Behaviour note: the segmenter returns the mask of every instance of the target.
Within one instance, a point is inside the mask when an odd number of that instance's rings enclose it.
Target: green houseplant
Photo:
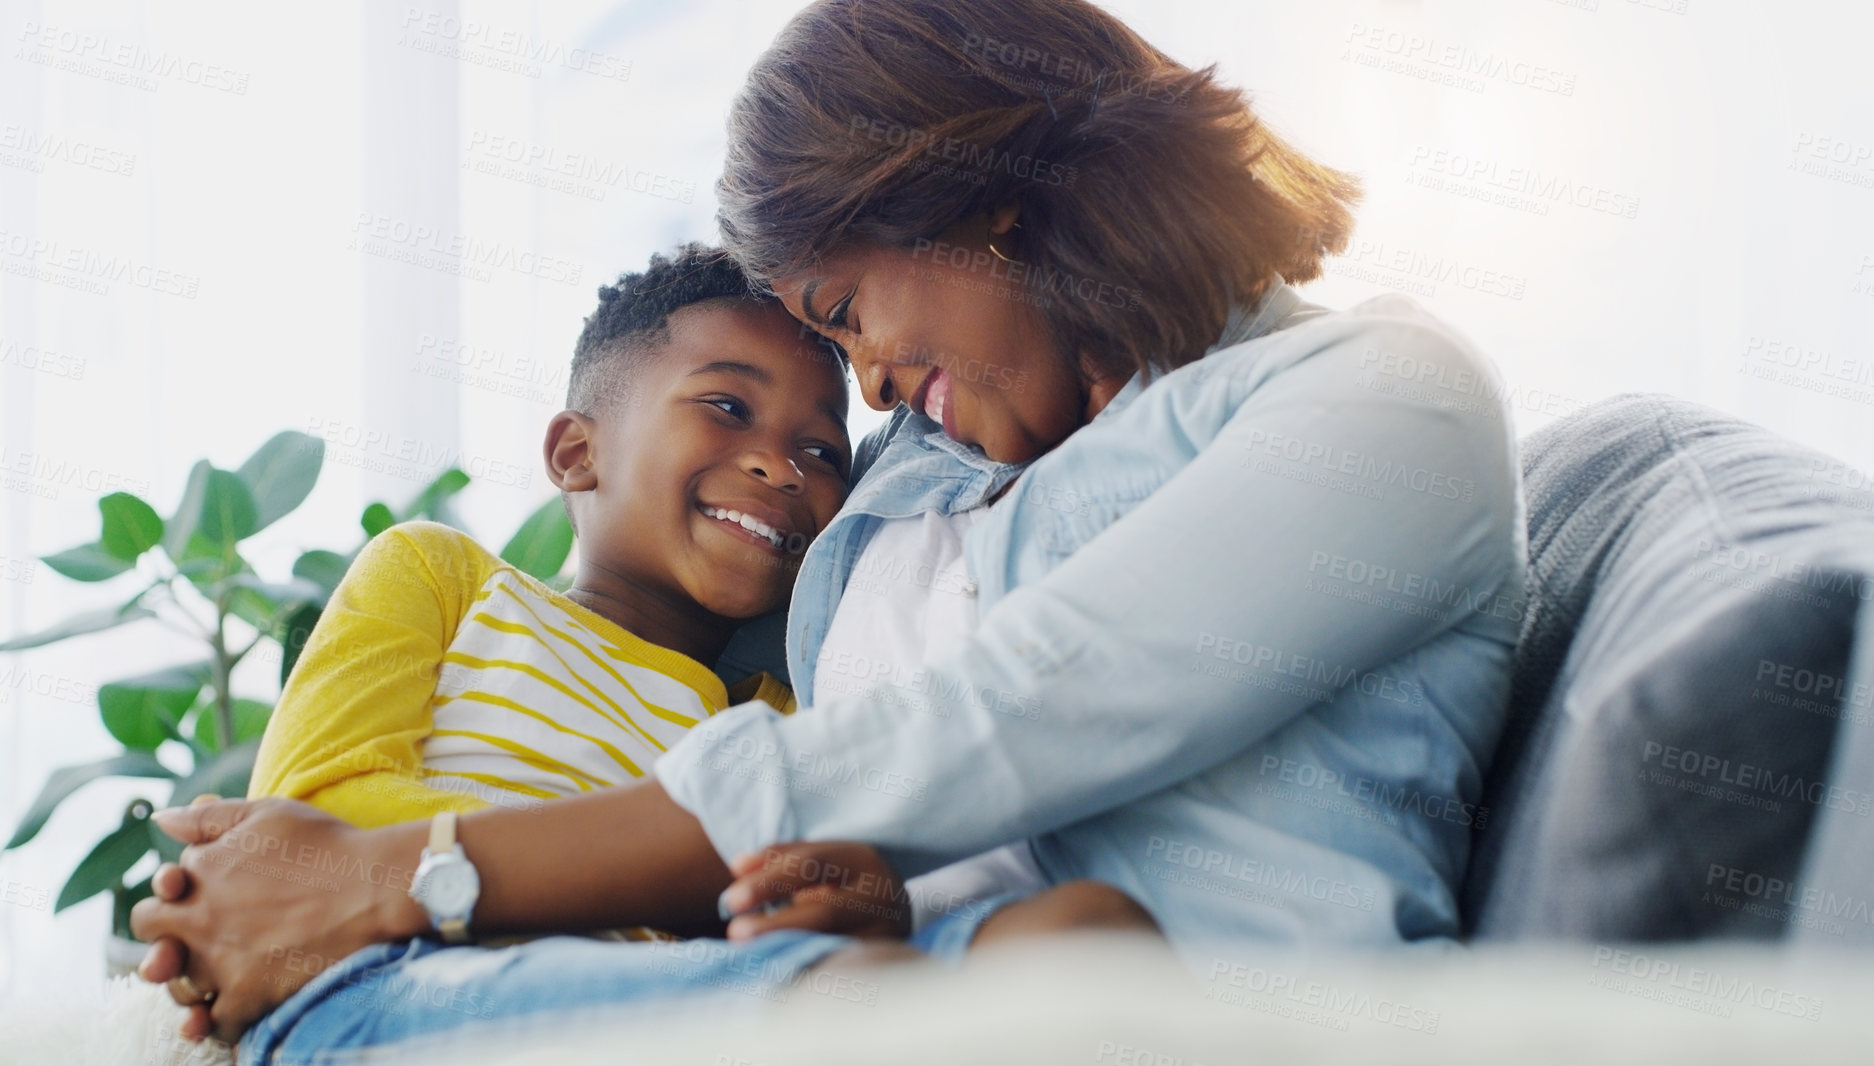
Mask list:
[[[168,805],[182,804],[201,794],[244,795],[272,703],[236,694],[233,670],[257,651],[277,652],[283,685],[329,598],[364,543],[398,522],[424,517],[460,527],[451,499],[471,482],[459,468],[445,471],[399,510],[375,501],[359,517],[364,539],[346,553],[316,548],[299,554],[287,576],[276,580],[262,575],[241,555],[241,544],[299,507],[313,489],[324,462],[323,441],[289,430],[271,438],[235,471],[219,470],[205,460],[194,464],[179,506],[167,520],[133,493],[115,493],[98,500],[102,527],[97,541],[43,557],[47,567],[72,580],[95,583],[135,578],[135,593],[116,607],[84,612],[44,630],[0,643],[0,652],[18,652],[139,623],[163,624],[198,641],[202,653],[189,661],[99,686],[96,699],[103,725],[123,749],[101,760],[54,770],[1,851],[32,841],[62,802],[91,782],[110,777],[142,778],[169,785]],[[113,894],[113,934],[127,939],[129,908],[150,893],[149,877],[127,884],[127,876],[152,852],[169,862],[181,849],[149,821],[156,804],[138,797],[77,866],[56,899],[57,912],[105,891]],[[573,534],[557,499],[532,512],[502,550],[501,557],[544,581],[556,578],[571,548]]]

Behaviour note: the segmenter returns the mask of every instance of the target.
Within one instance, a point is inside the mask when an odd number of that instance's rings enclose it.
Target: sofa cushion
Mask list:
[[[1829,808],[1819,815],[1799,882],[1782,890],[1780,905],[1796,915],[1791,936],[1803,945],[1874,947],[1874,818],[1859,810]],[[1857,644],[1846,683],[1842,707],[1842,726],[1838,735],[1830,769],[1830,782],[1845,788],[1874,791],[1874,602],[1862,603]]]
[[[1479,836],[1463,894],[1467,925],[1478,938],[1661,939],[1718,935],[1775,936],[1814,917],[1786,899],[1799,878],[1817,816],[1874,819],[1874,785],[1830,772],[1838,730],[1873,714],[1849,673],[1865,604],[1874,598],[1874,512],[1829,492],[1822,474],[1840,464],[1766,430],[1683,400],[1622,395],[1532,435],[1522,444],[1530,539],[1529,601],[1504,739],[1485,787],[1493,817]]]

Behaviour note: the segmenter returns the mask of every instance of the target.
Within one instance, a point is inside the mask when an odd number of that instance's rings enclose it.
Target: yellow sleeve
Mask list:
[[[432,522],[400,524],[379,534],[362,550],[331,598],[292,672],[265,731],[251,781],[249,796],[283,796],[304,800],[359,826],[367,828],[424,818],[445,810],[470,811],[488,804],[464,793],[430,788],[421,780],[421,745],[433,728],[431,704],[444,653],[498,561],[463,533]]]
[[[759,699],[767,703],[783,715],[791,715],[797,708],[796,699],[790,687],[770,674],[763,672],[746,678],[727,689],[729,705],[733,706]]]

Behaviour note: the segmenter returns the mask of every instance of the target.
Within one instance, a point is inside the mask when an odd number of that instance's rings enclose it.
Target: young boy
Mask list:
[[[369,542],[336,590],[279,701],[261,745],[250,793],[300,798],[361,826],[371,827],[497,804],[523,806],[641,777],[661,753],[702,718],[754,698],[791,713],[795,701],[785,685],[761,674],[728,688],[711,668],[740,624],[785,606],[804,549],[843,503],[850,466],[844,364],[799,327],[775,299],[752,296],[744,275],[724,255],[692,245],[605,289],[576,346],[566,409],[548,424],[544,448],[549,477],[561,491],[579,541],[577,576],[564,595],[515,569],[456,530],[434,523],[406,523]]]

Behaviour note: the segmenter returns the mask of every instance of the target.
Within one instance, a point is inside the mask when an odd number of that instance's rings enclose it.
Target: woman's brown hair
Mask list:
[[[840,244],[856,238],[912,247],[975,215],[1018,204],[1020,226],[996,248],[1024,265],[1020,271],[1062,354],[1088,360],[1099,374],[1181,365],[1199,357],[1218,338],[1232,304],[1254,304],[1278,275],[1294,283],[1318,277],[1324,256],[1345,250],[1360,186],[1350,175],[1319,165],[1286,145],[1254,116],[1242,91],[1218,83],[1214,66],[1192,71],[1154,48],[1112,15],[1083,0],[819,0],[797,15],[753,68],[732,109],[718,220],[728,249],[754,279],[769,281],[807,267]]]

